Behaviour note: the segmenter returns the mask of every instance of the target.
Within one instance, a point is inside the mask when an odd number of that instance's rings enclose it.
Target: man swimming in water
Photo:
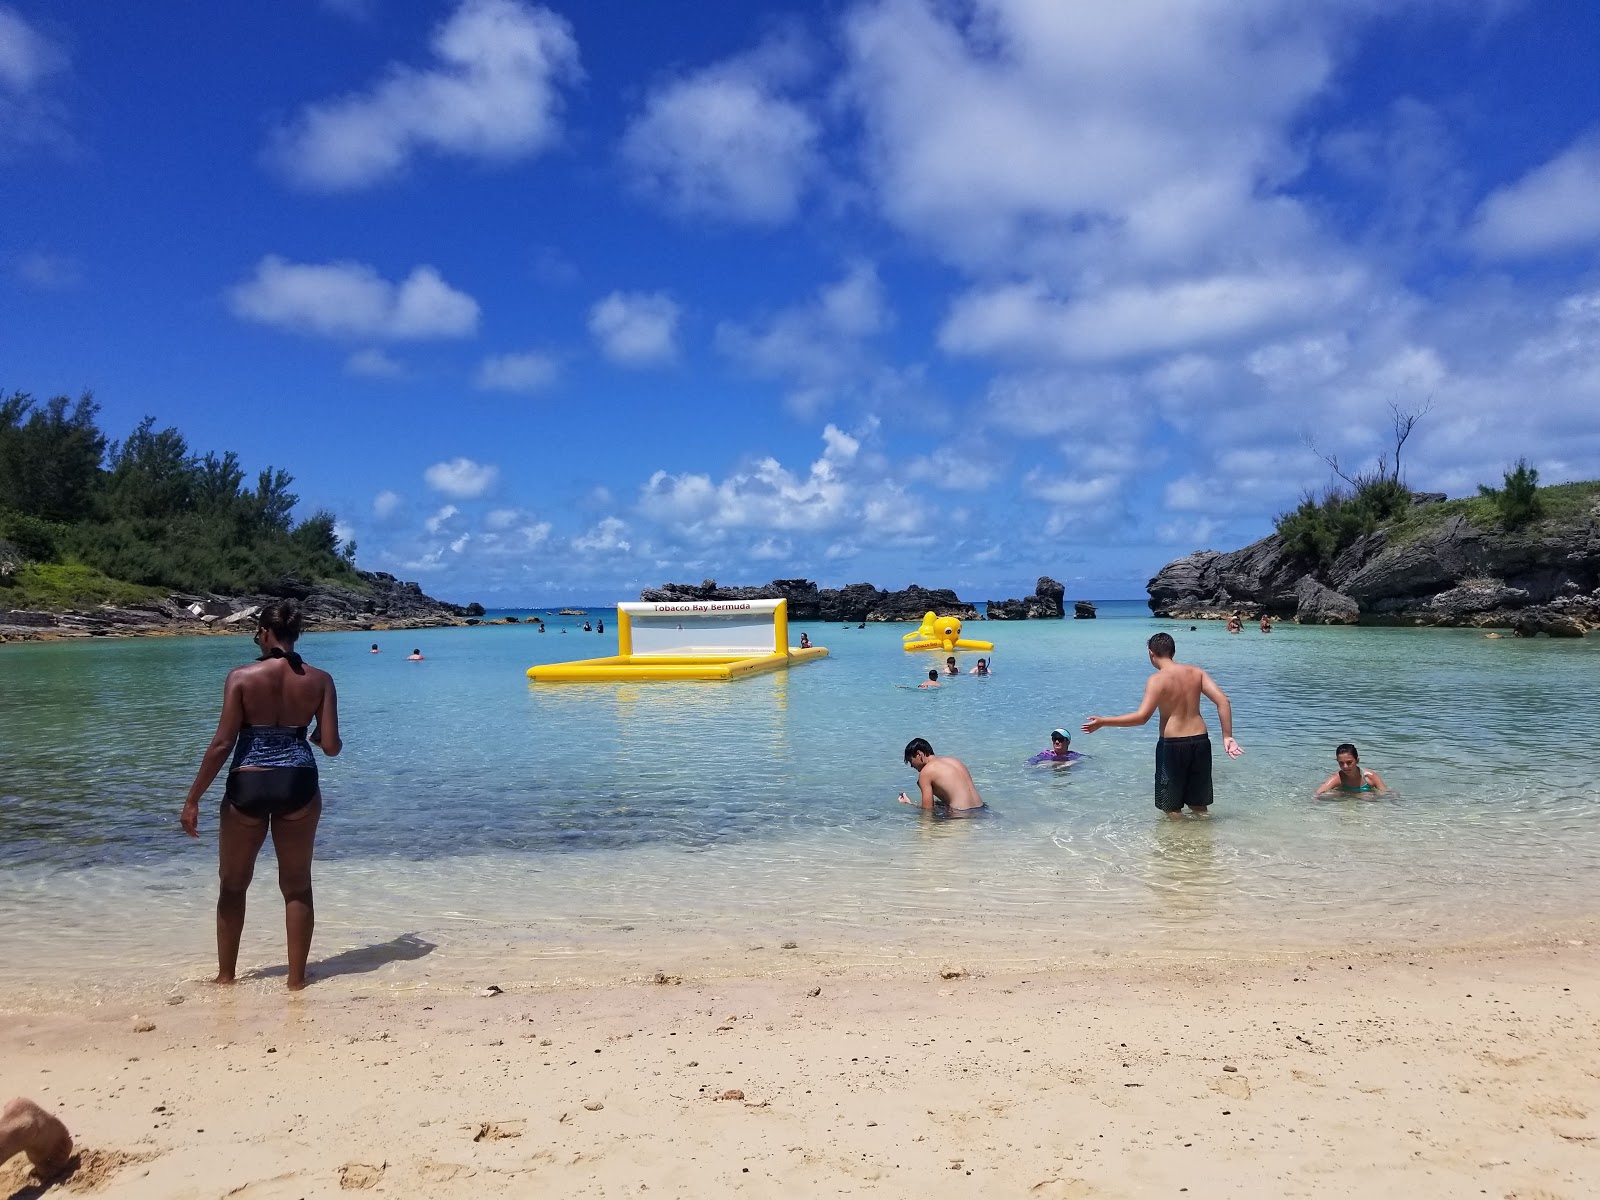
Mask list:
[[[1070,736],[1064,728],[1057,728],[1050,733],[1051,748],[1034,755],[1027,760],[1029,765],[1065,766],[1080,760],[1084,757],[1081,753],[1070,750]]]
[[[979,658],[975,666],[971,672],[971,674],[982,676],[988,676],[992,673],[989,666],[988,661],[984,658]]]
[[[927,680],[918,685],[919,689],[934,688],[939,688],[941,685],[939,681],[938,672],[931,668],[928,672]]]
[[[957,665],[957,661],[954,656],[949,656],[946,661],[944,673],[950,676],[957,676],[961,673]]]
[[[1343,743],[1336,748],[1337,771],[1325,781],[1316,794],[1320,796],[1334,792],[1383,794],[1389,790],[1377,772],[1362,769],[1359,764],[1359,756],[1356,746],[1351,743]]]
[[[1200,667],[1174,662],[1175,642],[1169,633],[1156,633],[1147,643],[1150,662],[1157,672],[1148,678],[1141,705],[1133,712],[1110,718],[1090,716],[1081,727],[1087,735],[1107,726],[1128,727],[1145,725],[1159,709],[1160,733],[1156,747],[1155,805],[1170,817],[1179,817],[1186,804],[1194,814],[1206,814],[1213,799],[1210,738],[1199,707],[1202,694],[1217,706],[1226,753],[1237,759],[1244,751],[1233,738],[1231,704],[1225,694]]]
[[[936,756],[930,744],[921,737],[910,740],[904,751],[904,762],[918,772],[921,808],[930,812],[941,803],[950,813],[975,811],[984,807],[984,802],[966,766],[957,758]],[[899,802],[909,804],[920,803],[903,792],[898,796]]]

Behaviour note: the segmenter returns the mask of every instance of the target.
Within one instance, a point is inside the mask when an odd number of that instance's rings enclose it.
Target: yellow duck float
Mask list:
[[[919,628],[903,636],[904,651],[937,650],[951,651],[959,649],[993,651],[993,644],[987,641],[961,638],[962,622],[958,617],[940,617],[931,611],[926,613]]]

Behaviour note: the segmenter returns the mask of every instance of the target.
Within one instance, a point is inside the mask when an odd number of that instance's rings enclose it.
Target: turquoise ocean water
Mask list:
[[[389,973],[420,969],[388,962],[381,947],[425,947],[429,973],[483,975],[523,962],[527,977],[593,978],[677,962],[712,962],[791,938],[806,952],[877,961],[958,955],[1009,961],[1469,940],[1600,914],[1599,644],[1499,639],[1453,630],[1279,628],[1270,635],[1149,619],[1141,604],[1120,604],[1093,621],[972,624],[969,633],[996,641],[993,678],[959,677],[934,693],[903,690],[944,656],[901,651],[902,626],[795,625],[834,653],[827,661],[732,684],[529,685],[528,664],[614,652],[615,636],[579,633],[580,620],[549,618],[545,635],[528,626],[307,636],[300,649],[338,679],[346,753],[322,766],[326,805],[318,846],[318,957],[369,946]],[[223,674],[254,649],[243,637],[26,644],[0,649],[0,922],[8,931],[0,984],[23,990],[65,979],[112,985],[193,978],[211,967],[216,785],[204,808],[201,843],[178,833],[177,809],[215,720]],[[1157,628],[1176,634],[1180,659],[1204,665],[1232,697],[1243,760],[1217,759],[1214,818],[1166,823],[1150,799],[1155,725],[1073,738],[1088,758],[1066,772],[1025,766],[1053,727],[1133,708],[1148,669],[1142,643]],[[893,798],[914,781],[900,750],[915,735],[968,762],[993,811],[974,821],[928,821]],[[1393,798],[1312,800],[1339,741],[1352,740],[1398,792]],[[281,965],[281,912],[268,848],[258,869],[242,962]]]

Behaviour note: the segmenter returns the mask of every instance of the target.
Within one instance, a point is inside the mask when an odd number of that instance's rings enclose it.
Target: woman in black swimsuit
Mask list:
[[[278,861],[280,888],[285,901],[288,948],[288,987],[302,989],[315,920],[310,869],[321,804],[317,770],[310,743],[315,741],[330,758],[340,753],[336,692],[331,675],[304,662],[293,648],[301,629],[301,614],[292,600],[263,608],[255,638],[262,655],[253,663],[231,670],[226,680],[221,717],[184,804],[180,820],[185,833],[198,838],[199,801],[233,752],[220,814],[219,835],[220,890],[217,908],[218,984],[233,984],[246,907],[246,895],[260,848],[270,832]],[[308,743],[306,730],[314,717],[317,723]]]

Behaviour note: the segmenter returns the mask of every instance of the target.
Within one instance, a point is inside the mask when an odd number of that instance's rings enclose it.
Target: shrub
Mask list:
[[[1543,515],[1543,508],[1538,492],[1538,470],[1528,466],[1525,458],[1520,458],[1513,469],[1504,473],[1502,489],[1479,484],[1479,493],[1493,503],[1505,529],[1517,529]]]
[[[1292,512],[1281,514],[1275,520],[1276,530],[1291,554],[1307,563],[1324,566],[1331,564],[1350,545],[1406,511],[1410,507],[1411,493],[1405,485],[1390,475],[1376,473],[1356,477],[1352,489],[1330,488],[1320,499],[1308,494]]]

